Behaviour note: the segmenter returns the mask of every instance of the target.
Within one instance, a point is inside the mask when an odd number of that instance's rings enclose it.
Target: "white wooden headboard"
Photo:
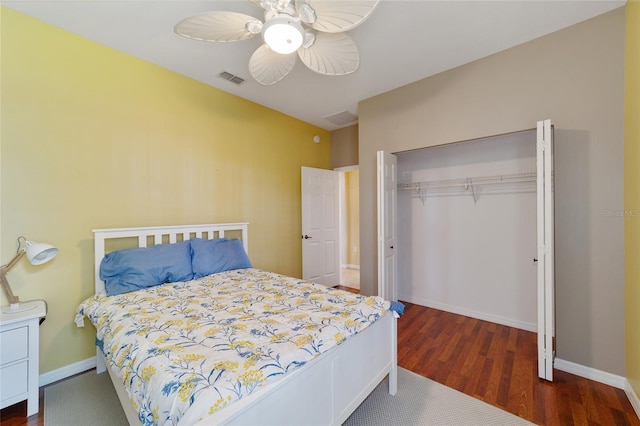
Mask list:
[[[96,293],[105,290],[104,283],[100,278],[100,264],[105,255],[107,240],[122,238],[137,238],[137,247],[147,247],[149,239],[152,237],[153,241],[151,245],[155,245],[165,243],[174,243],[180,241],[185,241],[194,238],[212,239],[217,238],[223,238],[226,232],[240,232],[245,251],[248,253],[248,222],[241,223],[206,224],[192,225],[166,226],[127,228],[94,229],[94,254],[95,289]]]

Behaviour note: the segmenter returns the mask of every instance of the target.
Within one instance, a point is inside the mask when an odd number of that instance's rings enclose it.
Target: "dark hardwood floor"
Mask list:
[[[0,413],[0,424],[3,426],[44,426],[44,387],[41,387],[39,393],[40,398],[39,401],[39,412],[36,414],[29,417],[26,417],[27,406],[26,401],[10,406],[1,410]]]
[[[554,369],[554,383],[537,379],[537,345],[535,333],[416,305],[406,303],[405,313],[398,322],[398,364],[402,367],[517,415],[538,425],[640,425],[640,421],[623,390]]]
[[[536,337],[534,333],[412,304],[406,303],[405,313],[398,322],[398,364],[402,367],[517,415],[538,425],[625,425],[640,426],[640,422],[623,390],[609,386],[554,369],[554,382],[550,383],[537,378],[537,362]],[[26,419],[26,402],[6,408],[0,412],[0,424],[8,426],[44,426],[44,388],[40,389],[40,413]]]

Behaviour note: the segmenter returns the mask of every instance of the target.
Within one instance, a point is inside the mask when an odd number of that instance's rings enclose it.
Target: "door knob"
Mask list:
[[[307,239],[313,238],[305,234],[302,238]]]

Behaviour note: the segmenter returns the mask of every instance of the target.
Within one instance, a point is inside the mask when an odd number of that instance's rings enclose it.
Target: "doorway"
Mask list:
[[[342,286],[348,287],[359,291],[360,287],[360,249],[359,226],[359,170],[357,165],[335,169],[340,175],[340,233],[341,237],[340,258],[340,282]]]
[[[301,167],[302,193],[302,278],[331,287],[342,285],[358,293],[360,288],[360,249],[359,226],[359,173],[357,165],[334,170],[321,169]]]

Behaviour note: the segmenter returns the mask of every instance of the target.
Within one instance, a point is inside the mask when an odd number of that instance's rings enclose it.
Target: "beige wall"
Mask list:
[[[335,169],[336,168],[358,165],[358,124],[336,130],[331,132],[331,167]]]
[[[14,253],[18,235],[56,245],[61,251],[51,263],[36,267],[23,260],[7,274],[15,293],[25,300],[40,298],[48,301],[49,313],[41,328],[41,373],[46,372],[95,356],[93,327],[78,329],[73,322],[76,305],[93,293],[93,228],[249,221],[249,253],[254,266],[298,277],[301,273],[300,216],[300,166],[330,168],[329,132],[42,23],[5,7],[0,7],[2,44],[1,82],[0,211],[1,258],[6,262]],[[322,136],[319,145],[312,142],[314,135]]]
[[[375,178],[376,150],[396,152],[534,128],[537,120],[551,118],[555,125],[555,152],[557,344],[557,356],[562,359],[618,375],[625,374],[624,345],[624,306],[623,219],[615,215],[623,209],[623,143],[624,7],[612,12],[544,37],[362,102],[359,106],[359,134],[361,233],[361,289],[364,294],[376,292],[376,219]]]
[[[640,395],[640,259],[640,100],[640,0],[632,0],[627,3],[626,40],[625,99],[625,132],[624,136],[625,148],[624,180],[625,184],[624,200],[625,218],[625,269],[626,291],[625,295],[626,307],[626,374],[637,396]]]

